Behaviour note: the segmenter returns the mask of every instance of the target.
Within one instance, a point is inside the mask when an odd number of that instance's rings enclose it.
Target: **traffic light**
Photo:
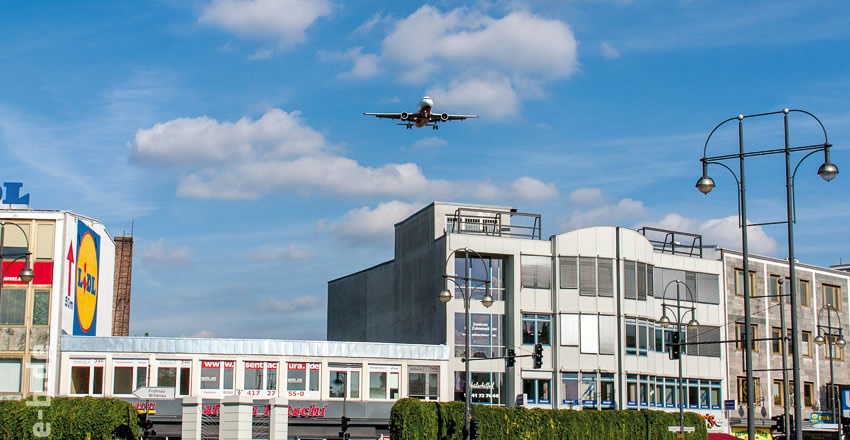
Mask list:
[[[153,422],[147,418],[147,413],[138,413],[138,424],[142,433],[142,438],[144,439],[148,438],[148,436],[152,435],[156,435],[156,431],[153,428]]]
[[[341,418],[341,430],[339,433],[339,437],[342,439],[349,439],[351,434],[347,432],[349,428],[349,423],[351,419],[349,417],[343,416]]]
[[[770,418],[773,422],[771,428],[777,432],[781,433],[785,433],[785,415],[784,414],[780,415],[777,415]]]
[[[534,361],[533,366],[534,369],[538,369],[542,368],[543,362],[542,363],[543,353],[543,345],[539,343],[534,345],[534,351],[532,356]]]
[[[473,418],[473,419],[470,420],[470,439],[475,439],[480,438],[480,421]]]
[[[516,362],[516,354],[514,349],[509,349],[507,350],[506,361],[506,367],[514,367]]]
[[[669,359],[674,360],[680,359],[681,354],[680,339],[680,335],[679,331],[675,331],[670,333],[669,342],[668,340],[669,346],[668,348],[669,352]]]

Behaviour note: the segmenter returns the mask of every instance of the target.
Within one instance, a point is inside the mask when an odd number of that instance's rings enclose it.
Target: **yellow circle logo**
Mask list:
[[[94,322],[97,304],[98,276],[98,258],[97,245],[91,232],[86,232],[80,240],[78,249],[76,289],[76,300],[77,318],[80,328],[84,332],[88,332]]]

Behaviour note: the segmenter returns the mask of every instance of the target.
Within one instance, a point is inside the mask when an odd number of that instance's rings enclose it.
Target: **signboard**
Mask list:
[[[812,412],[810,415],[810,421],[813,423],[833,423],[833,418],[831,413],[827,412]]]
[[[842,412],[842,417],[850,417],[850,388],[846,389],[842,389],[840,396]]]
[[[773,438],[772,433],[770,428],[755,427],[755,440],[772,440]],[[747,439],[748,436],[747,427],[732,427],[732,435],[740,439]]]
[[[736,408],[736,401],[734,400],[724,400],[724,409],[727,410],[735,410]]]
[[[680,432],[680,427],[678,426],[668,426],[668,431],[673,432]],[[692,427],[686,426],[684,427],[683,427],[682,431],[687,432],[694,432],[696,427]]]
[[[140,387],[133,392],[134,395],[140,399],[149,400],[167,400],[174,399],[175,395],[175,387]]]
[[[2,204],[7,206],[3,206],[9,208],[28,208],[30,204],[30,196],[28,193],[23,195],[20,194],[23,183],[19,182],[4,182],[3,186],[5,190],[0,189],[0,196],[2,196]]]
[[[75,280],[75,305],[73,333],[76,336],[96,336],[98,292],[99,288],[100,236],[82,222],[77,223],[77,246]]]

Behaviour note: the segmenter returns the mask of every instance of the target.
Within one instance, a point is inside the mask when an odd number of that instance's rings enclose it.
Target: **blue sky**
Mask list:
[[[792,108],[808,110],[822,119],[833,147],[832,161],[847,174],[850,136],[850,5],[842,1],[805,2],[599,1],[342,2],[333,0],[0,2],[0,166],[4,181],[22,181],[35,209],[67,209],[102,220],[114,236],[134,229],[135,243],[131,334],[324,339],[327,281],[392,258],[392,224],[433,200],[497,204],[543,215],[544,236],[587,225],[658,226],[704,234],[706,242],[738,247],[734,179],[718,167],[711,170],[718,187],[706,197],[695,190],[704,141],[714,126],[729,117]],[[828,184],[815,174],[823,156],[815,155],[802,164],[797,176],[796,251],[799,260],[824,266],[850,260],[848,178],[844,173]],[[747,159],[748,211],[754,223],[785,219],[784,165],[781,156]],[[360,113],[411,111],[425,93],[434,99],[436,111],[480,114],[480,119],[446,124],[441,130],[407,130]],[[753,149],[783,145],[782,118],[746,121],[745,143]],[[751,251],[783,258],[788,256],[784,225],[751,229]],[[823,136],[809,118],[792,115],[791,143],[820,144]],[[730,124],[712,137],[709,155],[737,151],[736,125]]]

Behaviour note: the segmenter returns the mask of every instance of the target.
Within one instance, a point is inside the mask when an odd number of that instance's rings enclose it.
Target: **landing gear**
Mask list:
[[[413,125],[413,124],[408,123],[407,125],[406,123],[406,128],[408,129],[412,129]]]
[[[439,128],[440,127],[436,124],[435,123],[432,127],[433,130],[438,130]]]

